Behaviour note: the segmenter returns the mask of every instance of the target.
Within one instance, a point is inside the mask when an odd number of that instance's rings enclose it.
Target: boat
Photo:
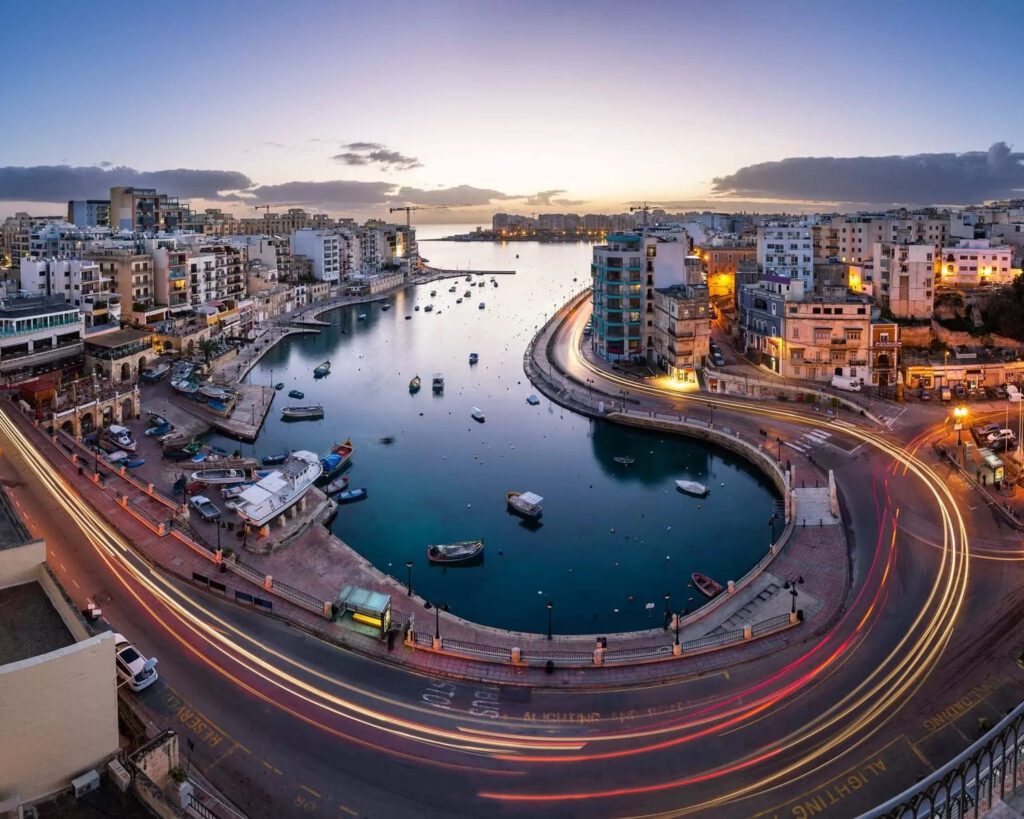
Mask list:
[[[207,405],[213,410],[220,413],[225,413],[229,410],[229,405],[223,401],[208,398]]]
[[[261,464],[265,466],[276,466],[284,463],[288,456],[288,453],[279,453],[268,456],[264,456],[261,460]]]
[[[409,385],[409,393],[416,393],[420,390],[421,386],[421,378],[417,375],[410,380]]]
[[[427,554],[429,562],[433,563],[444,564],[468,562],[482,555],[484,548],[484,541],[480,539],[457,542],[449,544],[443,544],[431,545],[427,547]]]
[[[435,290],[431,290],[430,292],[430,296],[432,297],[436,297],[437,295],[437,291]]]
[[[347,475],[336,478],[329,483],[326,488],[326,493],[330,496],[332,496],[346,490],[349,484],[349,478]]]
[[[146,462],[144,458],[138,458],[126,461],[124,465],[129,469],[133,469],[142,466]]]
[[[695,586],[701,593],[710,598],[717,596],[723,589],[722,585],[710,577],[701,573],[695,572],[690,576]]]
[[[433,393],[438,394],[443,393],[444,389],[444,379],[443,374],[437,373],[433,375],[432,384]]]
[[[282,420],[292,421],[303,420],[316,420],[324,418],[324,409],[322,405],[310,405],[306,406],[291,406],[282,408]]]
[[[478,363],[479,357],[477,353],[474,352],[469,354],[469,361],[470,365]]]
[[[685,493],[700,497],[706,496],[709,491],[706,486],[698,482],[686,480],[675,480],[676,488]]]
[[[210,453],[208,452],[198,452],[192,456],[192,462],[197,463],[201,463],[209,457]]]
[[[505,494],[508,507],[514,512],[526,518],[533,519],[537,519],[541,517],[543,511],[542,508],[543,498],[531,492],[525,492],[509,491]]]
[[[420,305],[416,305],[414,308],[415,311],[420,311],[421,308]]]
[[[631,465],[635,463],[635,458],[630,456],[617,456],[612,459],[617,463],[625,465]]]
[[[463,302],[463,298],[459,297],[461,298],[457,298],[456,302],[457,304],[461,304]]]
[[[365,498],[367,495],[367,490],[364,488],[357,488],[359,489],[347,490],[340,493],[334,499],[340,503],[346,503],[351,502]]]
[[[321,475],[322,469],[319,457],[311,451],[299,450],[291,454],[282,466],[243,491],[236,499],[237,506],[235,511],[247,524],[261,528],[296,503]]]
[[[406,315],[405,318],[405,320],[410,320],[412,319],[412,315]]]
[[[274,389],[279,391],[283,390],[284,386],[285,386],[283,382],[278,382],[278,383],[274,385]]]
[[[529,405],[534,406],[539,405],[540,399],[536,394],[532,394],[527,397],[526,401]]]
[[[199,389],[198,385],[191,381],[184,379],[174,380],[171,383],[172,388],[176,391],[189,396],[194,395]]]
[[[291,398],[300,399],[304,399],[304,392],[296,389],[293,389],[288,392],[288,396]]]
[[[424,307],[424,312],[432,312],[434,308],[432,304],[429,304]]]
[[[361,313],[357,315],[357,320],[360,321],[364,321],[368,318],[366,313]]]
[[[468,275],[465,277],[465,281],[467,281],[467,282],[472,280],[472,275]]]
[[[483,423],[485,420],[485,415],[483,411],[477,407],[472,407],[471,417],[479,423]]]
[[[454,285],[450,287],[448,292],[453,293],[457,291],[456,285],[455,287]]]
[[[144,434],[148,437],[156,437],[158,438],[169,433],[171,430],[170,424],[163,424],[147,428]]]
[[[314,368],[314,378],[322,378],[329,374],[331,370],[331,364],[329,360],[326,360]]]
[[[190,478],[191,481],[198,481],[208,484],[232,484],[241,483],[247,480],[246,471],[242,469],[203,469],[191,473]]]
[[[499,286],[497,281],[496,280],[492,280],[492,283],[495,288],[496,288]]]
[[[388,435],[389,436],[384,436],[380,438],[380,443],[385,445],[389,445],[393,444],[396,440],[394,436]]]
[[[222,388],[211,385],[203,385],[198,388],[197,392],[206,398],[221,401],[225,401],[229,400],[232,394],[231,392]]]
[[[250,486],[254,485],[252,481],[240,484],[228,486],[221,489],[221,494],[224,499],[232,499],[237,497]]]
[[[136,448],[136,443],[133,438],[130,430],[126,427],[118,425],[112,425],[104,430],[104,437],[119,448],[129,452],[134,452]]]
[[[323,479],[326,480],[331,478],[338,474],[341,470],[349,461],[354,450],[354,446],[349,439],[342,443],[336,443],[325,452],[320,455],[320,460],[323,472]]]
[[[155,366],[142,370],[141,379],[146,382],[151,383],[159,381],[170,371],[170,363],[162,362]]]
[[[466,290],[462,297],[467,299],[472,297],[472,291],[470,290]]]
[[[128,453],[121,450],[117,450],[104,455],[105,460],[112,464],[119,464],[127,461],[129,457]]]
[[[392,305],[388,302],[385,302],[381,304],[381,310],[383,311],[389,311]]]
[[[478,309],[485,309],[485,302],[480,302],[478,306]]]

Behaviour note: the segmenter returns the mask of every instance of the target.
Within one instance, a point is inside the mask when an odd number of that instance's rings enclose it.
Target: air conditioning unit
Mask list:
[[[113,782],[122,793],[126,792],[130,786],[131,782],[131,777],[129,773],[119,760],[113,759],[108,763],[107,768]]]
[[[72,780],[71,784],[73,789],[75,798],[77,799],[92,791],[98,789],[100,782],[99,774],[95,770],[91,770]]]

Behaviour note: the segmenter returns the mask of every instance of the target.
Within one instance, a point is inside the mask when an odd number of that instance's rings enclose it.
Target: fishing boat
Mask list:
[[[414,394],[420,390],[421,386],[421,378],[417,375],[410,380],[409,385],[409,392]]]
[[[309,420],[316,420],[324,418],[324,409],[322,405],[310,405],[308,406],[296,406],[284,407],[282,410],[282,420],[290,421]]]
[[[474,352],[469,354],[469,363],[472,365],[478,363],[479,357],[477,353]]]
[[[710,577],[701,573],[695,572],[690,576],[695,586],[701,593],[710,598],[717,596],[723,589],[722,585]]]
[[[203,385],[198,388],[198,393],[206,398],[221,401],[225,401],[229,400],[232,394],[231,392],[222,388],[211,385]]]
[[[300,399],[304,399],[304,392],[296,389],[293,389],[288,392],[288,396],[291,398]]]
[[[427,547],[428,562],[440,564],[462,563],[471,561],[482,555],[485,542],[481,539],[457,542],[449,544],[443,544],[431,545]]]
[[[497,281],[496,280],[492,280],[492,283],[495,288],[496,288],[499,286]]]
[[[129,469],[133,469],[142,466],[146,462],[144,458],[138,458],[126,461],[124,465]]]
[[[467,289],[463,295],[464,296],[462,297],[467,299],[472,297],[472,291]]]
[[[389,436],[384,436],[380,438],[380,443],[385,445],[389,445],[393,444],[396,440],[394,436],[388,435]]]
[[[350,440],[344,441],[346,442],[333,444],[328,450],[320,455],[320,460],[323,472],[323,479],[326,480],[331,478],[338,474],[346,465],[349,461],[354,451],[354,446]]]
[[[457,291],[456,285],[455,287],[454,285],[450,287],[448,292],[453,293]]]
[[[121,450],[118,450],[105,454],[104,457],[109,463],[117,465],[126,462],[130,456],[125,452]]]
[[[224,499],[232,499],[237,497],[250,486],[254,485],[253,482],[246,482],[240,484],[228,486],[221,489],[221,494]]]
[[[357,315],[357,320],[360,321],[364,321],[368,318],[366,313],[361,313]]]
[[[335,495],[347,489],[349,484],[349,476],[345,475],[332,480],[326,487],[326,493],[330,496]]]
[[[329,360],[326,360],[314,368],[314,378],[322,378],[329,374],[331,370],[331,364]]]
[[[314,452],[299,450],[290,455],[283,465],[244,490],[236,499],[236,512],[247,524],[261,528],[299,501],[320,476],[322,471],[319,458]]]
[[[465,277],[465,281],[467,281],[467,282],[472,280],[472,275],[468,275]]]
[[[172,388],[176,391],[189,396],[194,395],[199,389],[198,385],[191,381],[184,379],[174,380],[171,383]]]
[[[347,490],[340,493],[335,497],[335,500],[340,503],[347,503],[362,499],[367,496],[367,492],[366,488],[356,488],[358,489]]]
[[[481,409],[477,407],[473,407],[471,412],[471,416],[476,422],[483,423],[485,420],[485,413]]]
[[[265,466],[273,466],[283,464],[288,457],[288,453],[278,453],[261,458],[261,464]]]
[[[131,434],[131,431],[126,427],[119,425],[110,425],[104,432],[104,437],[119,448],[128,452],[134,452],[136,448],[136,443]]]
[[[432,384],[432,389],[435,394],[443,393],[444,389],[444,378],[442,374],[438,373],[433,375]]]
[[[432,304],[429,304],[424,307],[424,312],[432,312],[434,308]]]
[[[532,394],[527,397],[526,401],[529,405],[534,406],[539,405],[540,399],[536,394]]]
[[[420,305],[416,305],[414,308],[415,311],[420,311],[421,308]]]
[[[479,309],[485,309],[485,302],[480,302],[478,306]]]
[[[532,492],[525,492],[509,491],[505,494],[508,507],[514,512],[526,518],[535,520],[540,518],[543,512],[542,508],[543,498]]]
[[[241,469],[203,469],[191,473],[190,478],[191,481],[198,481],[208,484],[233,484],[245,482],[247,478],[245,470]]]
[[[635,458],[630,456],[617,456],[612,459],[617,463],[625,465],[631,465],[635,463]]]
[[[170,370],[170,363],[162,362],[154,366],[143,370],[141,376],[142,380],[151,383],[161,380]]]
[[[213,411],[220,413],[225,413],[229,410],[229,405],[223,401],[212,399],[208,399],[207,404]]]
[[[676,488],[687,494],[699,497],[703,497],[707,495],[709,491],[706,486],[698,482],[686,480],[675,480]]]
[[[412,315],[406,315],[405,318],[405,320],[410,320],[412,319]]]
[[[279,382],[274,385],[274,389],[278,391],[283,390],[284,386],[285,386],[283,382]]]

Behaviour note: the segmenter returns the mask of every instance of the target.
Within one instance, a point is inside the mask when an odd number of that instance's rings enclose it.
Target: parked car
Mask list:
[[[977,431],[980,438],[985,439],[990,435],[998,431],[1002,428],[1000,424],[996,423],[988,423],[978,429]]]
[[[941,387],[939,392],[940,400],[944,402],[948,402],[952,400],[952,392],[948,386]]]
[[[959,400],[965,400],[967,397],[967,392],[962,384],[956,384],[952,389],[953,395]]]
[[[116,673],[120,683],[125,684],[133,691],[141,691],[156,682],[158,675],[155,669],[157,662],[156,658],[147,659],[139,653],[131,643],[122,635],[114,633]]]
[[[1004,451],[1015,449],[1017,445],[1016,442],[1010,439],[1002,439],[988,445],[988,448],[994,452],[1006,452]]]
[[[1007,428],[1003,428],[986,436],[986,439],[989,445],[1005,440],[1007,441],[1016,442],[1016,437],[1013,431]]]
[[[1020,391],[1015,385],[1009,384],[1005,386],[1008,401],[1013,403],[1021,401],[1022,396]]]
[[[922,388],[920,391],[919,397],[921,401],[930,401],[932,398],[932,394],[930,390],[926,388]]]
[[[725,365],[725,360],[720,351],[711,352],[709,357],[714,365],[720,367]]]
[[[201,495],[195,495],[189,499],[189,504],[204,520],[209,521],[217,519],[221,516],[221,512],[217,506],[212,503],[208,497]]]
[[[991,396],[996,399],[1004,399],[1007,397],[1007,393],[1005,389],[1001,386],[996,386],[990,389]]]

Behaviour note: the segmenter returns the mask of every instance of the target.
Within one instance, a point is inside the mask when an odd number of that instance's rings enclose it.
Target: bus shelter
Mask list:
[[[348,614],[353,622],[377,629],[381,638],[385,637],[391,626],[391,596],[387,594],[353,586],[346,586],[341,591],[337,600],[338,609],[343,615]]]

